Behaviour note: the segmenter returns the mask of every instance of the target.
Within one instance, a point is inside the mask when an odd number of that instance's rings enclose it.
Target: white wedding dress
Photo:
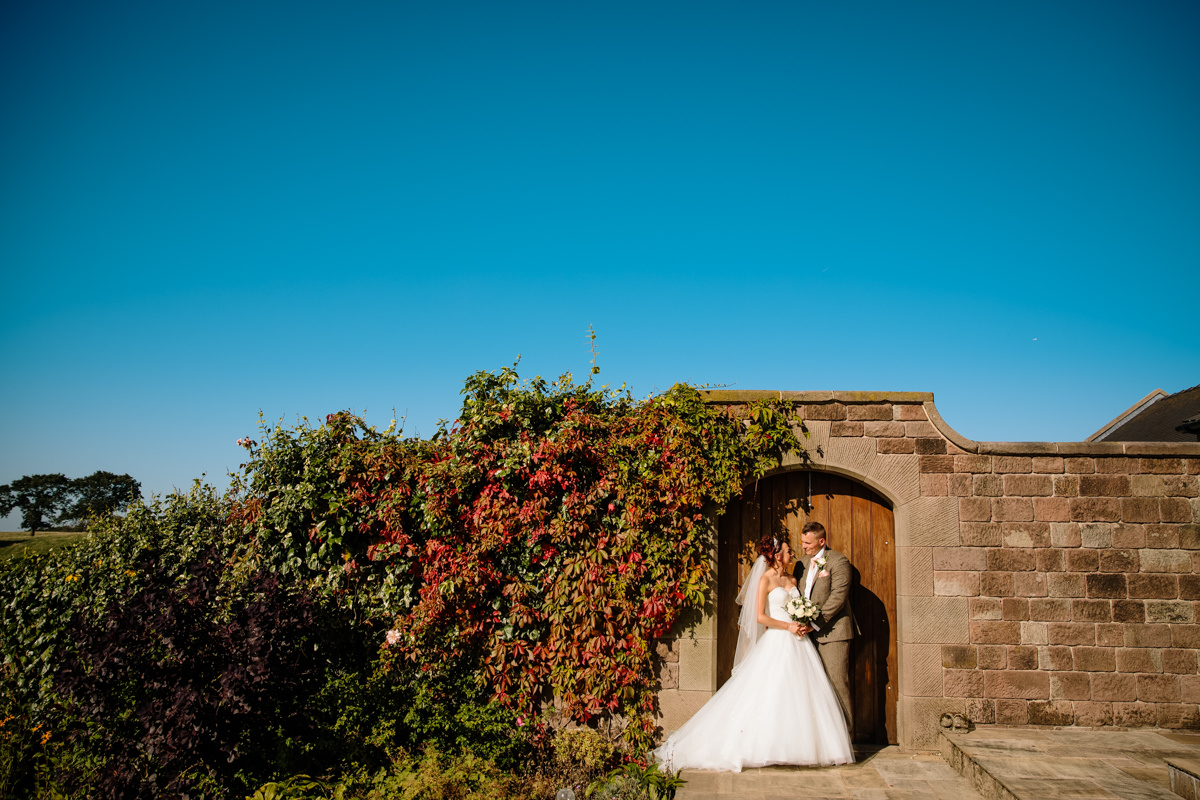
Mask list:
[[[853,751],[843,713],[814,644],[806,636],[798,637],[786,630],[767,628],[727,682],[689,721],[676,731],[652,755],[669,770],[696,769],[733,772],[772,765],[828,765],[852,763]],[[799,596],[797,588],[776,587],[768,595],[768,613],[776,620],[791,621],[784,608],[789,598]]]

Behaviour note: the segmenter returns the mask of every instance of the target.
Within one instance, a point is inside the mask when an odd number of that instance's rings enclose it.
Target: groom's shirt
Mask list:
[[[804,595],[806,599],[811,599],[812,590],[819,570],[814,569],[814,561],[824,555],[826,548],[823,548],[809,560],[809,565],[806,570]],[[815,623],[809,623],[814,630],[819,630],[819,627]]]

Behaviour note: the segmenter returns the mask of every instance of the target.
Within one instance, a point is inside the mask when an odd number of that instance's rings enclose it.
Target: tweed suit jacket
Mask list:
[[[852,569],[849,561],[842,553],[825,548],[826,564],[824,571],[829,575],[816,577],[812,590],[811,599],[821,607],[821,612],[816,621],[819,630],[811,634],[817,642],[850,640],[855,636],[857,627],[853,617],[850,600]],[[811,568],[811,556],[803,555],[800,560],[805,571]],[[802,594],[807,578],[798,574],[797,579]]]

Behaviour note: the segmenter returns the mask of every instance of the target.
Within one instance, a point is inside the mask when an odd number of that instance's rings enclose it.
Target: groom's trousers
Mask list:
[[[847,726],[852,740],[854,735],[854,722],[853,705],[850,684],[850,660],[851,640],[821,642],[818,646],[818,652],[846,717]]]

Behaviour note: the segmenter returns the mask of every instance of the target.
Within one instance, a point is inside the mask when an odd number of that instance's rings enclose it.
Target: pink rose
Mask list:
[[[399,631],[392,629],[387,632],[386,637],[386,641],[388,645],[395,645],[400,641],[401,635]]]

